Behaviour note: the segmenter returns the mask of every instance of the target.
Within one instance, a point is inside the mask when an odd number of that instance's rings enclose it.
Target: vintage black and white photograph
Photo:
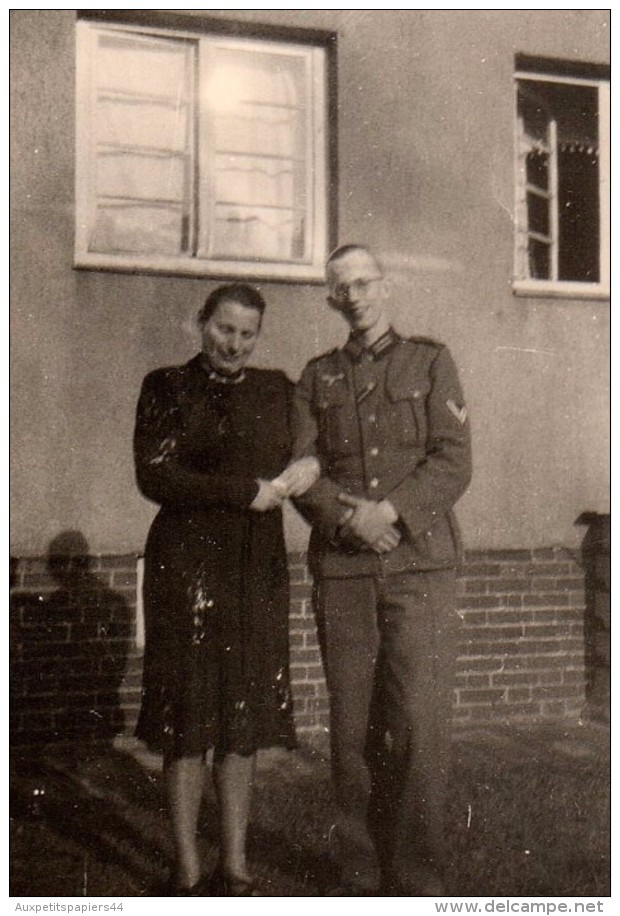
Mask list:
[[[420,914],[445,912],[471,898],[474,912],[504,912],[501,901],[533,901],[570,900],[568,912],[604,912],[611,895],[610,733],[611,575],[610,431],[611,9],[105,10],[11,9],[10,14],[10,895],[21,901],[145,897],[417,897]]]

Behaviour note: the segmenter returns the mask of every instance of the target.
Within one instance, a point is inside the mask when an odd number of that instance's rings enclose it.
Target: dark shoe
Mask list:
[[[185,887],[177,882],[175,878],[170,878],[165,884],[160,886],[152,895],[155,896],[180,897],[190,897],[211,896],[209,889],[210,887],[210,882],[208,878],[204,876],[200,880],[190,887]]]
[[[213,874],[209,882],[209,896],[227,896],[231,897],[242,896],[263,896],[258,890],[254,881],[247,881],[227,876],[219,866]]]
[[[209,883],[205,878],[201,878],[198,882],[191,887],[176,886],[176,888],[170,896],[183,897],[193,897],[210,896],[209,891]]]

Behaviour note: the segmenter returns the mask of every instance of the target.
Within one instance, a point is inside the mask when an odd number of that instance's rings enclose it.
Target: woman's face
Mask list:
[[[202,341],[202,350],[213,369],[224,375],[232,375],[240,371],[246,364],[254,349],[260,331],[261,315],[259,311],[233,300],[225,300],[220,302],[212,315],[201,327]]]

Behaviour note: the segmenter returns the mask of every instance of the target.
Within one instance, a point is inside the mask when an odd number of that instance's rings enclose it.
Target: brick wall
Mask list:
[[[482,552],[469,552],[459,582],[458,608],[463,624],[456,687],[455,718],[461,722],[476,722],[499,718],[579,716],[584,703],[584,609],[585,603],[583,570],[568,550],[552,549]]]
[[[12,561],[11,632],[12,669],[11,727],[15,743],[62,738],[104,740],[133,729],[139,708],[141,656],[136,644],[136,556],[64,559],[54,565],[42,557]],[[454,697],[455,723],[472,724],[493,720],[577,717],[584,706],[584,575],[578,560],[566,550],[555,548],[536,550],[469,552],[459,580],[458,610],[463,623]],[[311,608],[311,582],[302,555],[291,555],[291,662],[297,721],[300,731],[326,728],[328,721],[328,703]]]
[[[131,728],[135,722],[140,699],[141,657],[136,648],[136,556],[91,558],[80,556],[49,562],[45,557],[12,561],[10,623],[11,663],[11,732],[17,741],[69,739],[75,740],[106,739]]]

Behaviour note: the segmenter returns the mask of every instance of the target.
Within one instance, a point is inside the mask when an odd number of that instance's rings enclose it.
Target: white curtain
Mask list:
[[[100,34],[92,98],[94,113],[93,161],[95,178],[93,193],[94,217],[89,250],[107,252],[132,252],[177,255],[186,247],[192,176],[190,133],[191,129],[190,92],[192,45],[186,42],[107,33]]]
[[[306,60],[300,56],[222,48],[215,48],[204,100],[203,115],[211,120],[210,134],[213,138],[214,194],[214,210],[211,228],[210,250],[214,256],[246,259],[255,257],[264,260],[288,260],[302,256],[304,248],[305,214],[307,203],[307,114],[304,103],[305,97]]]

